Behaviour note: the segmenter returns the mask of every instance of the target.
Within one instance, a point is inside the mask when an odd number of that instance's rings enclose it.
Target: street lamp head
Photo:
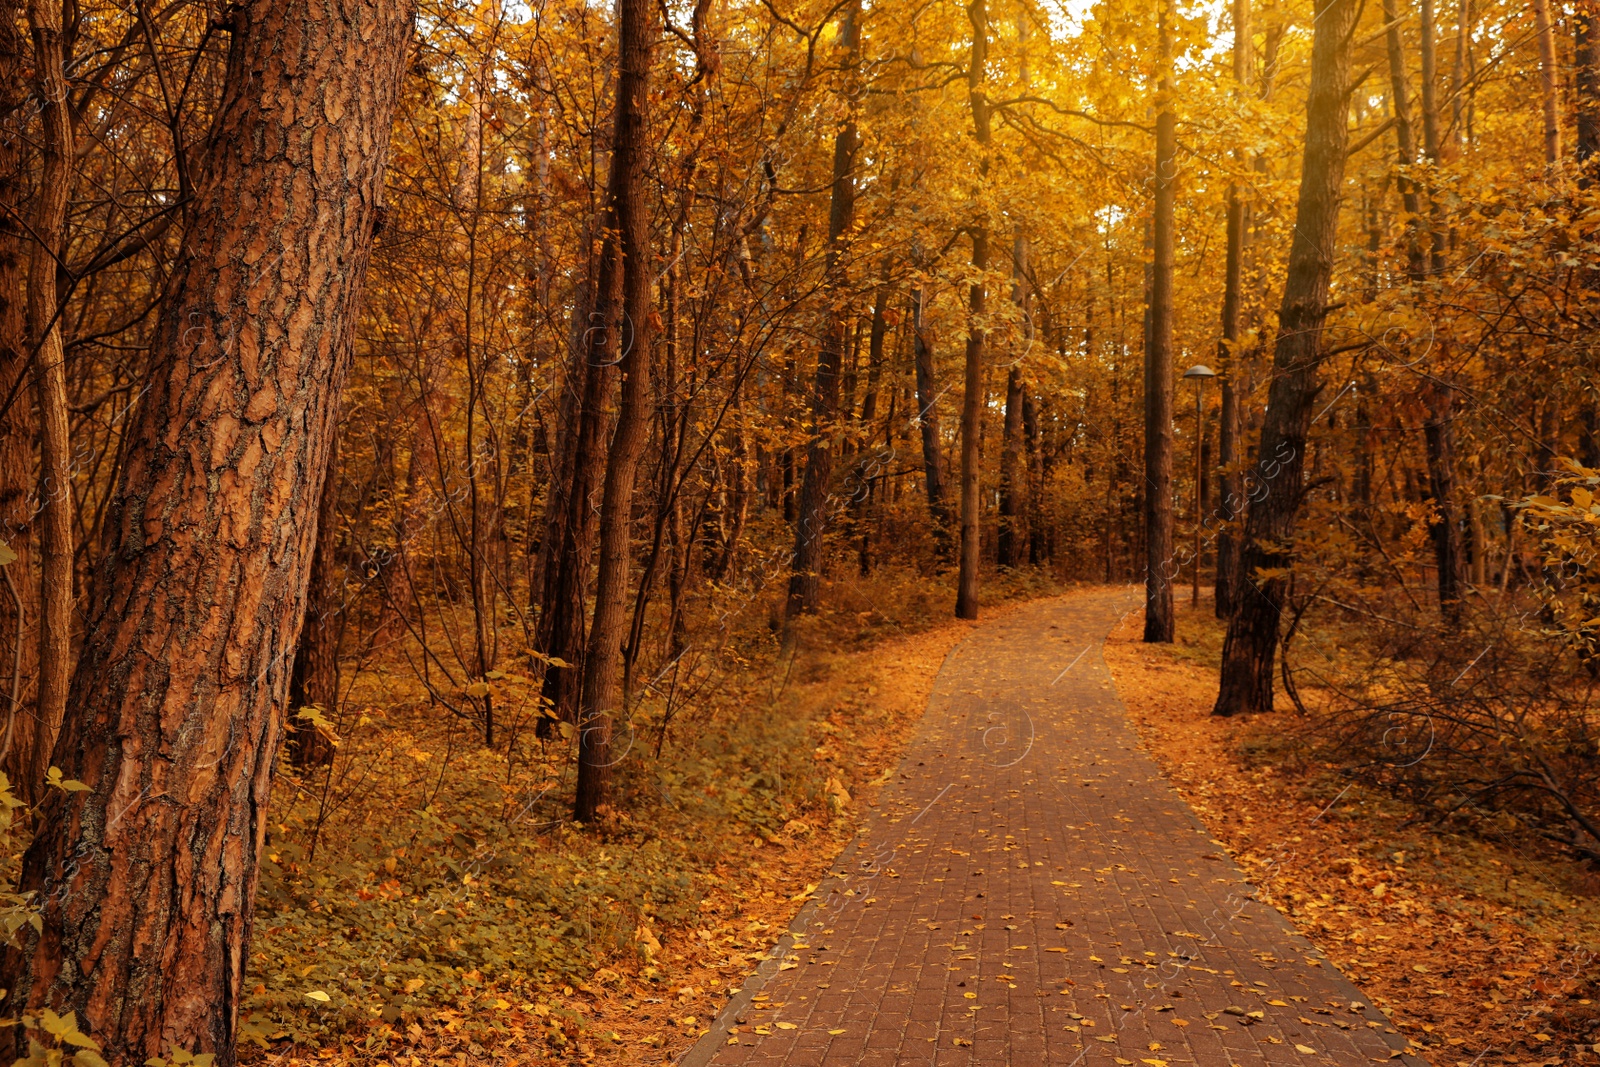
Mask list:
[[[1203,379],[1212,378],[1217,376],[1217,372],[1204,365],[1196,365],[1186,370],[1182,377],[1185,379]]]

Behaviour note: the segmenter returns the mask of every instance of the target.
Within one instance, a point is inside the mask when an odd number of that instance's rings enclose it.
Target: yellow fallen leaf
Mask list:
[[[827,1032],[831,1035],[835,1036],[844,1034],[847,1031],[844,1029],[832,1029]]]
[[[1316,1050],[1307,1046],[1296,1043],[1295,1047],[1297,1051],[1303,1054],[1315,1054]]]
[[[778,1022],[774,1024],[780,1029],[785,1030],[792,1030],[797,1028],[797,1024],[789,1022]]]

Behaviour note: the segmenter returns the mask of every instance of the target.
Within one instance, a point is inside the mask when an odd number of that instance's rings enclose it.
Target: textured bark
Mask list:
[[[1250,501],[1242,555],[1241,595],[1225,637],[1219,696],[1214,711],[1222,715],[1271,710],[1281,612],[1293,556],[1290,540],[1301,500],[1305,446],[1322,358],[1321,333],[1327,309],[1348,140],[1349,45],[1361,0],[1319,0],[1316,7],[1302,174],[1274,354],[1273,380],[1248,496]]]
[[[819,608],[829,494],[839,427],[840,374],[850,326],[844,289],[848,283],[846,260],[848,234],[853,224],[856,194],[855,155],[859,142],[856,118],[863,88],[860,76],[860,0],[843,11],[840,45],[847,53],[846,117],[835,134],[828,239],[822,292],[827,308],[811,399],[811,429],[794,533],[795,541],[785,613],[787,621]]]
[[[986,291],[980,276],[987,268],[989,230],[983,220],[977,220],[971,228],[973,270],[980,278],[970,286],[968,337],[965,356],[964,388],[961,423],[960,524],[958,591],[954,614],[961,619],[977,620],[981,549],[980,526],[981,422],[984,403],[984,366],[986,355],[986,332],[980,327],[986,310]],[[986,0],[973,0],[968,9],[972,35],[967,82],[975,136],[982,157],[980,172],[987,177],[991,126],[990,107],[985,89],[989,27]]]
[[[315,533],[315,490],[327,460],[412,18],[407,5],[311,0],[292,5],[259,0],[229,7],[231,40],[224,86],[184,241],[165,288],[152,342],[150,382],[134,420],[108,520],[109,542],[54,761],[89,790],[49,793],[20,881],[42,903],[43,932],[6,951],[0,973],[12,1011],[73,1008],[115,1063],[138,1063],[173,1048],[216,1053],[218,1064],[231,1065],[272,774]]]
[[[1216,539],[1216,566],[1214,586],[1214,613],[1219,620],[1229,618],[1236,600],[1239,543],[1230,525],[1238,518],[1240,477],[1236,469],[1240,456],[1241,423],[1237,387],[1241,365],[1241,341],[1243,260],[1248,231],[1248,212],[1243,190],[1237,183],[1229,185],[1226,212],[1226,251],[1219,359],[1221,394],[1219,422],[1218,463],[1220,468],[1219,503],[1215,516],[1222,524]],[[1234,39],[1232,55],[1236,94],[1242,95],[1249,85],[1252,62],[1252,31],[1249,0],[1232,0]],[[1246,161],[1244,148],[1236,149],[1235,157],[1242,170]]]
[[[330,719],[337,709],[339,615],[340,603],[337,559],[338,527],[337,438],[328,449],[328,461],[318,493],[317,526],[303,622],[290,680],[286,747],[292,763],[301,768],[331,764],[334,753],[333,744],[311,722],[295,718],[300,709],[313,707]]]
[[[0,742],[0,769],[17,789],[30,777],[36,718],[33,691],[37,673],[39,586],[33,575],[33,527],[36,504],[33,441],[37,433],[33,393],[29,385],[29,348],[23,297],[27,242],[21,222],[27,160],[22,132],[31,109],[26,80],[28,38],[19,30],[19,4],[0,1],[0,539],[19,557],[0,572],[0,710],[6,716]]]
[[[651,397],[651,288],[653,276],[648,211],[644,191],[650,66],[655,34],[651,0],[619,0],[619,64],[614,145],[609,182],[605,248],[601,255],[621,262],[621,286],[608,289],[598,307],[602,326],[595,334],[603,364],[616,366],[622,378],[617,423],[607,457],[600,512],[594,613],[585,650],[578,727],[578,773],[573,818],[586,823],[597,816],[608,797],[612,763],[611,746],[629,577],[633,495],[638,464],[648,432]]]
[[[34,48],[34,79],[40,103],[42,165],[32,224],[34,240],[30,258],[27,313],[40,427],[40,485],[41,507],[38,544],[41,612],[38,645],[39,662],[36,719],[31,757],[18,784],[20,796],[33,803],[39,800],[52,746],[66,710],[71,667],[74,594],[73,567],[73,496],[64,347],[57,309],[57,265],[65,244],[64,230],[74,148],[64,68],[62,6],[49,0],[31,0],[28,13]]]
[[[1161,74],[1157,92],[1155,180],[1153,218],[1153,254],[1144,373],[1144,422],[1146,589],[1144,641],[1162,643],[1174,641],[1173,580],[1175,576],[1172,497],[1173,457],[1173,298],[1175,245],[1176,119],[1172,108],[1171,66],[1172,54],[1170,2],[1163,5],[1160,17]]]

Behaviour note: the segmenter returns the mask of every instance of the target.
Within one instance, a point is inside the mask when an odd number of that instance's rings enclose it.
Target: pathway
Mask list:
[[[940,671],[924,722],[869,824],[768,959],[681,1062],[686,1067],[884,1067],[900,1065],[1313,1065],[1391,1062],[1420,1065],[1381,1013],[1275,910],[1252,899],[1252,889],[1135,741],[1101,654],[1103,637],[1139,600],[1131,591],[1113,591],[1037,602],[980,627],[953,652]]]

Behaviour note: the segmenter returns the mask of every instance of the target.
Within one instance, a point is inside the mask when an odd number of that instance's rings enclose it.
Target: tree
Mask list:
[[[1144,417],[1146,591],[1144,641],[1169,644],[1174,638],[1173,580],[1178,570],[1174,561],[1173,474],[1173,346],[1176,160],[1176,123],[1172,95],[1172,5],[1164,0],[1159,17],[1160,74],[1157,86],[1157,102],[1153,220],[1153,260],[1150,291],[1149,322],[1144,370]]]
[[[955,617],[972,620],[978,618],[979,575],[981,552],[980,527],[980,466],[986,332],[983,322],[986,306],[986,287],[981,275],[987,270],[989,232],[986,221],[979,219],[968,227],[972,249],[971,266],[976,276],[969,286],[968,328],[960,432],[961,459],[959,567]],[[975,139],[980,155],[980,175],[986,176],[989,168],[988,153],[992,135],[990,106],[985,88],[989,28],[986,0],[972,0],[967,9],[972,31],[967,78],[968,94]]]
[[[621,284],[603,291],[597,309],[606,365],[615,365],[623,377],[618,415],[607,458],[600,514],[598,559],[594,613],[583,660],[583,685],[578,722],[579,752],[574,818],[582,823],[594,819],[607,799],[611,771],[613,717],[617,711],[618,675],[631,557],[632,504],[638,464],[648,428],[652,333],[651,288],[653,276],[648,212],[644,197],[651,63],[655,31],[650,0],[620,0],[618,11],[619,59],[615,128],[602,259],[620,263]]]
[[[795,542],[785,617],[791,621],[801,613],[814,613],[819,605],[825,532],[828,522],[828,499],[838,430],[840,375],[851,326],[846,307],[848,234],[853,225],[856,193],[855,156],[859,140],[856,116],[863,88],[860,76],[860,0],[845,8],[841,21],[840,46],[846,53],[846,114],[835,135],[826,262],[824,273],[825,322],[813,388],[811,407],[811,431],[795,529]]]
[[[1360,0],[1320,0],[1316,6],[1302,171],[1274,354],[1274,374],[1256,458],[1241,561],[1243,589],[1225,637],[1219,694],[1214,710],[1219,716],[1271,710],[1281,615],[1293,558],[1293,527],[1302,499],[1306,444],[1313,402],[1320,390],[1318,372],[1325,355],[1321,347],[1323,321],[1326,317],[1348,140],[1349,49]]]
[[[41,108],[41,176],[34,207],[27,304],[28,336],[32,348],[41,440],[41,517],[39,545],[41,579],[38,690],[32,753],[19,785],[22,797],[38,800],[53,743],[67,706],[72,647],[74,596],[73,567],[73,503],[65,357],[55,281],[65,244],[65,228],[74,144],[64,68],[62,7],[50,0],[29,0],[28,18],[33,38],[34,79]]]
[[[42,932],[7,950],[0,968],[13,1012],[75,1009],[114,1062],[140,1062],[174,1048],[216,1053],[218,1063],[232,1064],[269,791],[316,529],[316,488],[325,470],[382,182],[387,142],[413,18],[406,5],[256,2],[228,8],[229,61],[212,136],[202,159],[189,226],[161,302],[148,388],[130,432],[108,524],[110,538],[53,761],[85,790],[50,792],[23,864],[21,885],[40,901]]]
[[[1230,525],[1238,518],[1237,500],[1240,480],[1236,468],[1240,458],[1241,414],[1239,410],[1243,265],[1248,228],[1248,210],[1240,183],[1236,180],[1228,185],[1226,213],[1226,244],[1219,358],[1222,373],[1218,459],[1221,472],[1219,491],[1219,516],[1225,524],[1217,536],[1214,611],[1219,620],[1230,617],[1237,597],[1239,544]],[[1253,57],[1250,0],[1232,0],[1233,45],[1232,62],[1237,98],[1242,98],[1249,85]],[[1236,164],[1243,168],[1247,155],[1242,147],[1235,149]]]

